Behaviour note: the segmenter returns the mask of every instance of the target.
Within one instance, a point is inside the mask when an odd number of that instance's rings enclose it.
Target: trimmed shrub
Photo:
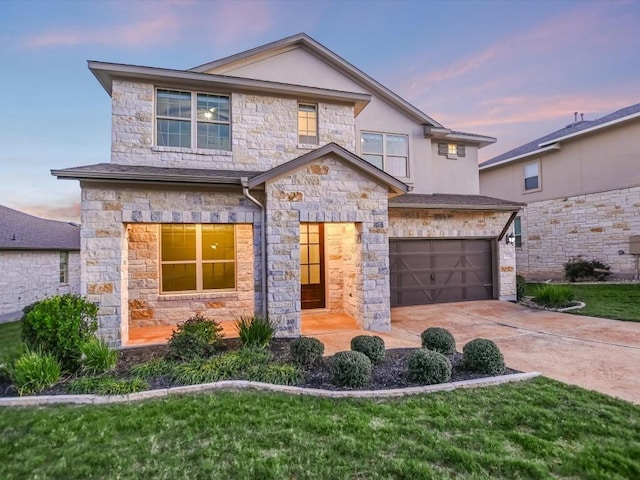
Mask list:
[[[422,348],[434,351],[446,355],[448,355],[456,353],[456,344],[453,335],[446,329],[439,327],[429,327],[421,333],[421,340]]]
[[[463,347],[463,364],[466,369],[483,373],[494,375],[503,373],[505,369],[504,358],[501,352],[497,346],[493,341],[486,339],[479,338],[471,341]]]
[[[351,350],[363,353],[368,357],[373,364],[377,364],[384,359],[386,353],[384,340],[380,336],[363,335],[352,338],[351,343]]]
[[[611,274],[609,265],[603,263],[595,259],[590,261],[584,260],[578,257],[574,257],[564,264],[565,278],[571,282],[595,280],[600,281],[606,280],[607,276]]]
[[[516,297],[518,301],[522,300],[524,298],[526,290],[526,282],[525,278],[521,275],[516,275]]]
[[[533,299],[534,302],[540,305],[551,308],[563,308],[570,305],[574,298],[574,294],[571,288],[565,285],[541,284],[536,287]]]
[[[290,353],[294,363],[305,368],[311,367],[319,362],[324,352],[324,344],[316,338],[308,337],[301,337],[290,343]]]
[[[86,394],[109,395],[124,395],[149,389],[149,384],[140,378],[126,379],[119,379],[109,376],[103,376],[101,377],[78,377],[67,384],[66,389],[70,394]]]
[[[242,316],[234,323],[239,337],[244,347],[255,348],[264,348],[268,346],[272,339],[276,330],[276,326],[267,318],[256,316],[250,317],[246,316]]]
[[[97,306],[79,296],[68,294],[48,298],[24,308],[22,320],[22,338],[25,344],[31,349],[53,354],[60,362],[64,370],[73,372],[78,368],[81,355],[81,346],[95,335],[97,328]]]
[[[409,354],[408,361],[408,379],[428,385],[447,382],[451,378],[452,366],[447,357],[436,351],[424,348],[414,350]]]
[[[104,373],[115,368],[118,356],[118,352],[110,349],[106,343],[95,337],[81,345],[81,360],[82,370],[89,375],[95,375]]]
[[[370,359],[363,353],[356,351],[344,351],[334,354],[331,364],[331,382],[336,385],[354,388],[362,387],[369,383],[371,376],[372,365]]]
[[[216,345],[224,336],[222,328],[216,320],[198,315],[195,315],[184,322],[177,325],[177,328],[173,332],[168,344],[169,351],[167,357],[172,360],[183,361],[187,361],[208,356],[212,354]]]
[[[6,375],[16,388],[20,396],[37,393],[57,383],[61,374],[61,365],[57,358],[51,353],[43,353],[27,349],[27,350],[2,367]]]

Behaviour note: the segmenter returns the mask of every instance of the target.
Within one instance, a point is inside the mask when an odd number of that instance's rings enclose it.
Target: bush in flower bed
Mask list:
[[[477,338],[466,344],[463,348],[463,363],[464,367],[470,370],[492,375],[502,374],[505,369],[504,359],[503,355],[497,346],[492,340]]]
[[[449,360],[442,354],[436,351],[425,349],[416,349],[409,354],[408,363],[408,376],[411,380],[429,385],[443,383],[450,380],[452,371],[452,366]]]
[[[565,285],[543,284],[537,286],[534,294],[533,301],[538,304],[546,307],[555,308],[564,308],[570,306],[574,298],[574,294],[571,288]]]
[[[224,337],[223,329],[216,320],[198,315],[195,315],[184,322],[177,325],[168,343],[169,351],[168,358],[172,360],[182,361],[186,361],[204,357],[211,355],[219,341]]]
[[[11,381],[20,396],[38,393],[44,389],[52,386],[59,381],[62,368],[60,363],[56,357],[51,353],[44,353],[37,351],[32,351],[28,348],[6,359],[0,368],[5,376]]]
[[[276,325],[267,318],[259,316],[241,316],[235,323],[235,327],[243,346],[248,347],[264,348],[269,345],[276,331]]]
[[[95,375],[104,373],[114,369],[116,365],[118,354],[116,350],[111,350],[107,344],[99,339],[95,337],[87,341],[80,347],[81,353],[81,359],[82,371],[90,375]]]
[[[318,364],[321,359],[324,352],[324,344],[318,339],[311,337],[300,337],[292,342],[290,345],[290,354],[294,362],[298,365],[304,368],[308,368]]]
[[[355,336],[351,341],[351,350],[365,354],[374,365],[382,361],[385,357],[385,353],[386,353],[384,340],[380,336],[364,335]]]
[[[448,355],[456,353],[456,346],[454,337],[448,330],[440,327],[429,327],[421,333],[421,338],[422,348],[438,352],[445,355]]]
[[[362,387],[369,383],[371,377],[372,365],[370,360],[365,354],[355,351],[343,351],[335,354],[332,359],[331,366],[331,379],[332,383],[338,386],[344,386],[354,388]]]

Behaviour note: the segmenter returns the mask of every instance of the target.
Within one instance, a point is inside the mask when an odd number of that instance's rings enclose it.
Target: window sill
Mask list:
[[[179,293],[171,294],[159,293],[158,301],[187,300],[196,300],[219,299],[227,299],[238,300],[238,292],[235,290],[223,290],[225,291],[209,292]]]
[[[540,192],[542,191],[542,188],[539,188],[535,189],[523,190],[523,192],[521,193],[526,194]]]
[[[297,148],[300,149],[309,150],[313,150],[317,149],[319,145],[317,144],[299,144],[301,143],[297,144]]]
[[[152,146],[151,150],[155,152],[185,153],[200,155],[215,156],[225,156],[232,157],[232,151],[223,150],[203,149],[199,149],[176,147]]]

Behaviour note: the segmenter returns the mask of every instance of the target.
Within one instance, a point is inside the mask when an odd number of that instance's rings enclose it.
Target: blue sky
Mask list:
[[[49,174],[52,169],[110,161],[110,99],[87,68],[86,61],[91,60],[185,69],[297,33],[305,32],[448,127],[498,137],[498,143],[480,151],[484,160],[570,123],[576,110],[590,120],[640,100],[640,3],[636,1],[381,1],[348,0],[336,1],[248,1],[144,0],[110,1],[3,0],[0,4],[0,84],[2,112],[0,119],[0,153],[0,204],[48,218],[78,221],[80,190],[77,182],[57,180]]]

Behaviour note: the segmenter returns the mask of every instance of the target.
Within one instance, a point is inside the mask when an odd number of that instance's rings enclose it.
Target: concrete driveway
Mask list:
[[[462,351],[465,343],[479,337],[492,339],[500,348],[509,367],[523,371],[537,371],[551,378],[624,399],[640,405],[640,323],[619,321],[529,309],[516,304],[492,300],[421,306],[392,308],[392,332],[381,334],[389,348],[420,345],[420,333],[430,326],[439,326],[449,329],[456,338],[458,351]],[[350,337],[364,332],[356,330],[316,334],[326,345],[326,354],[348,349]]]

